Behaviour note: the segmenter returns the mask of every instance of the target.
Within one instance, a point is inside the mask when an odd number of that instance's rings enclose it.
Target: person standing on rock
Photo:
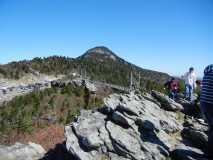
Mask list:
[[[204,71],[204,77],[202,82],[202,86],[200,98],[201,106],[201,110],[203,113],[209,126],[209,131],[208,140],[207,149],[208,155],[212,157],[213,159],[213,64],[207,66]]]
[[[196,87],[196,76],[194,70],[194,68],[192,67],[190,67],[189,71],[182,76],[183,79],[185,83],[185,98],[190,101],[191,101],[191,96],[193,92],[193,91]]]

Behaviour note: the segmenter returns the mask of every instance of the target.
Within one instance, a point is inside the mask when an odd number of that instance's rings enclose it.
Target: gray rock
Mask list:
[[[95,148],[99,148],[104,142],[100,139],[99,134],[100,134],[99,132],[100,128],[104,126],[105,124],[105,120],[106,116],[98,112],[95,112],[82,110],[81,113],[82,116],[79,117],[77,121],[72,124],[75,131],[76,135],[83,145],[89,150]]]
[[[184,110],[183,109],[184,114],[195,117],[202,117],[201,111],[200,109],[200,105],[197,100],[193,101],[190,102],[184,99],[180,98],[179,98],[177,102],[181,104],[183,106]]]
[[[108,97],[104,99],[104,103],[106,107],[112,109],[110,110],[115,110],[120,103],[120,95],[116,94],[112,94],[114,95],[111,95]]]
[[[65,129],[66,133],[65,131],[66,146],[67,150],[75,157],[81,160],[92,160],[93,158],[91,154],[83,150],[80,146],[79,142],[77,138],[73,132],[71,127],[70,126],[66,126]]]
[[[190,143],[199,148],[204,149],[207,143],[208,139],[207,132],[208,134],[208,128],[207,124],[204,123],[204,121],[198,119],[186,117],[184,125],[185,128],[183,129],[182,134],[183,138],[187,139]]]
[[[179,144],[174,150],[172,153],[172,158],[176,160],[208,160],[204,158],[204,153],[200,150],[199,149],[184,145],[185,144]]]
[[[109,121],[108,123],[107,121],[107,125],[106,127],[112,140],[113,146],[118,154],[126,158],[133,159],[145,159],[145,155],[143,151],[141,150],[141,146],[140,142],[139,137],[133,130],[129,129],[128,130],[116,125],[113,123]]]
[[[86,87],[90,92],[95,93],[96,93],[97,89],[94,83],[89,82],[91,81],[86,81],[85,84]]]
[[[162,108],[163,108],[168,111],[183,111],[184,109],[182,105],[178,103],[177,103],[173,100],[168,97],[168,96],[156,91],[152,91],[152,96],[156,98],[160,103]]]
[[[157,128],[154,124],[147,120],[137,119],[136,122],[137,125],[142,128],[146,130],[147,131],[151,131],[152,132],[156,131],[159,132],[159,128]]]
[[[187,116],[186,117],[184,124],[184,127],[189,127],[196,130],[203,132],[208,132],[208,126],[204,121],[204,120],[197,119],[195,118],[191,118]]]
[[[77,120],[70,125],[65,127],[66,149],[67,147],[68,152],[78,159],[83,160],[97,159],[97,160],[105,158],[127,160],[162,160],[169,156],[169,152],[173,149],[178,140],[171,135],[180,131],[183,129],[181,122],[178,120],[175,112],[169,112],[159,107],[159,104],[149,99],[153,97],[148,95],[150,98],[145,98],[141,95],[137,95],[133,93],[123,95],[113,94],[104,100],[106,106],[102,109],[93,111],[88,111],[82,110]]]
[[[77,120],[77,122],[73,122],[70,126],[66,126],[65,129],[66,148],[72,155],[78,159],[83,160],[92,160],[96,159],[98,160],[102,160],[104,153],[106,153],[108,149],[109,150],[113,150],[113,149],[108,133],[105,128],[105,120],[106,116],[98,112],[88,111],[82,110],[80,115]]]
[[[129,160],[129,159],[119,156],[118,155],[111,152],[109,154],[110,160]]]
[[[113,121],[118,124],[119,124],[124,127],[131,127],[134,122],[134,121],[126,117],[121,113],[117,111],[113,113],[112,116],[112,121]]]
[[[6,146],[0,145],[0,160],[37,160],[43,157],[45,153],[45,150],[40,145],[33,143],[29,142],[28,144],[15,143],[17,144],[10,146]]]
[[[126,117],[130,118],[136,121],[140,119],[143,121],[147,120],[153,123],[155,127],[160,129],[161,128],[167,131],[168,132],[176,132],[182,129],[182,125],[178,122],[176,118],[177,118],[175,113],[166,111],[162,109],[155,103],[151,101],[144,98],[145,99],[139,99],[138,101],[137,95],[131,93],[128,96],[124,95],[120,95],[114,94],[109,97],[105,101],[106,106],[111,107],[111,110],[118,110],[118,111],[123,113]],[[120,97],[122,97],[122,101],[118,101]],[[112,104],[112,107],[109,105]]]
[[[190,141],[191,141],[191,143],[198,147],[202,149],[204,149],[207,143],[208,139],[208,137],[206,133],[190,128],[185,128],[182,132],[183,137]]]

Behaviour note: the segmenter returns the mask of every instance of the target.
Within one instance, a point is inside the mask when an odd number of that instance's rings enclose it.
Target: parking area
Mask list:
[[[33,91],[35,90],[39,90],[51,87],[51,80],[46,80],[42,81],[36,82],[30,84],[22,85],[21,84],[19,85],[10,84],[9,82],[0,82],[0,104],[1,104],[6,101],[9,101],[16,96],[22,95]]]

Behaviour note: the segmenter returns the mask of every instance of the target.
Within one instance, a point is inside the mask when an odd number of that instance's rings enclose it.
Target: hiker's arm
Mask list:
[[[197,86],[196,81],[197,80],[195,75],[194,77],[194,88],[198,87]]]
[[[186,73],[180,77],[183,79],[185,79],[187,77],[187,73]]]

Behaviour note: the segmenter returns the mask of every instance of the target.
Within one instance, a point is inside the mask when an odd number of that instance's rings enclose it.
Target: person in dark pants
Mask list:
[[[198,93],[197,101],[200,101],[200,94],[202,85],[202,81],[200,80],[196,80],[197,92],[198,92],[197,95]]]
[[[202,111],[209,126],[209,133],[208,137],[207,152],[208,156],[212,157],[213,159],[213,64],[208,66],[207,66],[204,71],[204,77],[202,82],[202,86],[200,98],[201,106],[201,111]]]

